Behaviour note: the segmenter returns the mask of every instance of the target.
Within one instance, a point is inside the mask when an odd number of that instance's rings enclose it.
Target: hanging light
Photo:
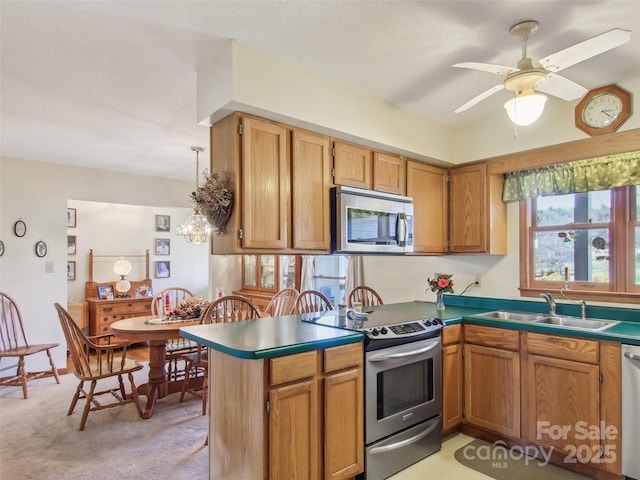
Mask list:
[[[545,95],[537,93],[532,89],[516,93],[516,96],[507,101],[504,106],[512,122],[521,126],[526,126],[535,122],[542,115],[547,98]]]
[[[206,217],[200,212],[200,208],[196,205],[194,209],[194,213],[188,217],[184,225],[178,225],[176,232],[179,235],[183,236],[186,241],[191,243],[198,244],[208,241],[211,236],[211,227]],[[196,152],[196,192],[199,186],[199,153],[204,151],[204,147],[192,146],[191,150]]]

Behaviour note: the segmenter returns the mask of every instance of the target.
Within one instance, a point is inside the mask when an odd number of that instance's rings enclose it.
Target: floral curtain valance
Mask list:
[[[543,196],[585,192],[590,191],[605,190],[622,186],[640,184],[640,151],[625,153],[562,164],[506,174],[503,192],[503,201],[508,202]]]

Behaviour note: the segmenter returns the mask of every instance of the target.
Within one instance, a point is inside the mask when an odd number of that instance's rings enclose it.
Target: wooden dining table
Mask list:
[[[171,323],[157,322],[164,317],[155,315],[147,315],[122,319],[111,324],[111,329],[115,337],[133,342],[147,342],[149,349],[149,366],[148,383],[138,386],[138,393],[147,397],[147,401],[143,411],[143,418],[147,419],[151,417],[157,400],[165,397],[171,393],[181,392],[184,380],[169,381],[165,367],[166,359],[166,348],[168,340],[179,337],[179,329],[184,326],[199,325],[199,319]]]

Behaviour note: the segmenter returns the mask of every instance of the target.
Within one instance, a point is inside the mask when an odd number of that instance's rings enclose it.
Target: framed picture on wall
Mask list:
[[[67,211],[67,227],[70,228],[75,228],[77,225],[77,212],[76,208],[68,208]]]
[[[67,238],[68,238],[67,243],[67,254],[70,255],[76,255],[76,236],[74,235],[68,235]]]
[[[155,254],[158,255],[170,255],[170,239],[160,238],[156,238],[155,241]]]
[[[155,264],[155,277],[158,278],[169,278],[170,276],[170,261],[156,261]]]
[[[170,232],[170,216],[168,215],[156,215],[156,222],[155,227],[156,225],[156,231],[161,232]]]
[[[67,264],[67,280],[69,281],[76,280],[76,261],[68,261]]]

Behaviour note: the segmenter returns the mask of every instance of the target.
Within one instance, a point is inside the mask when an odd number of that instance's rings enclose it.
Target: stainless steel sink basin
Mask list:
[[[561,326],[571,328],[585,329],[597,331],[603,330],[620,322],[613,320],[589,319],[583,319],[574,317],[560,316],[548,316],[536,321],[536,323]]]
[[[591,319],[585,319],[567,316],[522,312],[518,312],[503,310],[499,310],[490,312],[475,314],[471,317],[495,320],[501,320],[527,322],[576,329],[595,331],[601,331],[620,322],[613,320]]]
[[[517,321],[532,322],[538,321],[546,316],[545,314],[529,313],[508,311],[504,310],[500,310],[472,315],[472,317],[489,319]]]

